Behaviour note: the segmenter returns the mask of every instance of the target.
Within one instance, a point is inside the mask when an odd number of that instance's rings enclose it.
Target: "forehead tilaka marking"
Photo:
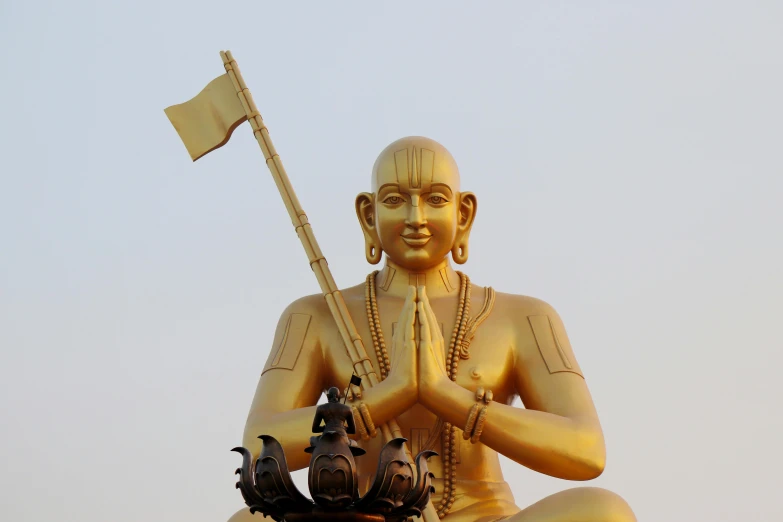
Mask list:
[[[412,147],[399,150],[394,153],[395,168],[398,182],[402,189],[420,189],[425,192],[429,191],[433,179],[435,152],[428,149],[418,149],[414,146]]]

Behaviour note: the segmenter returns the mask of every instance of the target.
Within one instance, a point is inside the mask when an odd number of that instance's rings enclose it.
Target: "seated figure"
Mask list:
[[[360,448],[355,440],[348,438],[348,435],[356,435],[356,427],[351,408],[339,402],[340,394],[338,387],[330,387],[326,394],[327,403],[319,405],[316,410],[311,429],[313,433],[333,433],[347,445],[351,448],[353,456],[362,455],[366,452]],[[322,436],[310,436],[310,447],[304,450],[310,454],[319,442]]]
[[[527,468],[562,479],[582,481],[599,477],[605,466],[604,440],[595,407],[559,316],[549,304],[535,298],[496,292],[491,288],[473,285],[467,275],[454,271],[448,256],[458,265],[467,262],[469,238],[477,209],[477,196],[461,190],[457,165],[447,149],[428,138],[410,137],[396,141],[382,151],[372,170],[372,192],[358,194],[355,207],[365,240],[367,261],[376,265],[386,253],[383,269],[369,274],[364,283],[341,291],[381,383],[368,389],[351,388],[348,403],[354,413],[360,446],[369,453],[357,462],[360,492],[364,492],[374,476],[378,453],[383,446],[383,426],[395,418],[414,455],[427,448],[439,452],[428,464],[435,477],[434,509],[448,522],[467,522],[503,520],[526,522],[632,522],[636,520],[627,503],[615,494],[600,488],[572,488],[520,509],[501,471],[499,453]],[[301,449],[307,446],[318,399],[329,387],[345,387],[355,369],[322,294],[298,298],[283,313],[247,419],[243,445],[258,455],[262,433],[274,436],[283,445],[290,469],[307,468],[310,456]],[[244,509],[233,516],[230,522],[251,522],[254,518]],[[507,276],[515,273],[514,260],[510,260]],[[518,396],[525,408],[511,405]]]

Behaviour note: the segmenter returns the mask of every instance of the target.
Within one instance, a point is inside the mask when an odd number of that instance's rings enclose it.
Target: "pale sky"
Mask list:
[[[783,464],[781,407],[783,219],[783,3],[774,1],[534,2],[48,2],[1,0],[0,5],[0,100],[0,488],[0,519],[17,522],[223,522],[242,505],[233,477],[245,417],[279,317],[287,302],[319,290],[247,124],[239,128],[228,145],[193,164],[162,109],[189,99],[223,71],[219,50],[234,51],[339,285],[357,285],[369,272],[352,203],[356,194],[369,188],[369,171],[378,152],[398,137],[423,134],[446,145],[460,164],[464,189],[477,193],[479,207],[466,271],[477,284],[545,299],[560,312],[597,405],[607,440],[608,460],[604,475],[591,483],[622,494],[643,522],[783,520],[779,489]],[[522,508],[551,493],[583,484],[550,478],[505,461],[506,476]]]

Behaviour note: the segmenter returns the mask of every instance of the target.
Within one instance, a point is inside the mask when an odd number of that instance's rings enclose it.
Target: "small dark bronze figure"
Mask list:
[[[314,454],[310,459],[310,468],[307,475],[307,482],[314,502],[324,508],[342,508],[348,506],[359,497],[359,485],[356,475],[356,464],[353,459],[353,455],[364,455],[365,451],[358,446],[355,441],[347,437],[357,432],[350,406],[340,403],[340,390],[333,387],[326,392],[326,398],[329,402],[320,405],[316,408],[313,420],[313,433],[323,433],[323,435],[310,437],[310,447],[304,451]]]
[[[259,512],[277,521],[298,522],[332,520],[359,522],[401,522],[412,516],[419,516],[434,489],[431,484],[432,475],[427,469],[427,459],[437,453],[426,449],[417,456],[415,468],[409,461],[403,445],[407,439],[397,438],[389,441],[381,451],[375,480],[365,496],[359,499],[355,459],[366,452],[347,436],[356,432],[351,408],[339,402],[340,392],[336,387],[327,391],[328,403],[318,406],[313,423],[313,433],[323,433],[310,439],[311,446],[304,450],[312,454],[309,467],[308,484],[313,501],[298,492],[290,476],[282,446],[272,436],[260,435],[264,447],[255,464],[251,453],[244,448],[233,448],[243,456],[242,467],[237,470],[239,477],[237,485],[252,513]]]
[[[351,451],[354,456],[364,455],[365,451],[359,447],[355,441],[347,437],[348,434],[356,434],[356,429],[352,412],[350,407],[344,404],[340,403],[340,392],[337,387],[332,387],[326,392],[328,402],[317,407],[312,427],[312,433],[333,433],[351,447]],[[310,441],[311,447],[306,449],[305,452],[312,453],[322,436],[311,436]],[[323,426],[320,424],[324,422]]]
[[[308,475],[308,486],[313,500],[323,508],[340,508],[348,506],[358,498],[358,483],[355,471],[354,455],[362,455],[366,452],[357,446],[356,441],[349,439],[347,435],[356,433],[353,415],[350,407],[340,402],[340,392],[335,386],[326,391],[328,402],[317,407],[312,427],[313,433],[323,433],[323,435],[310,437],[311,446],[304,451],[312,454]]]

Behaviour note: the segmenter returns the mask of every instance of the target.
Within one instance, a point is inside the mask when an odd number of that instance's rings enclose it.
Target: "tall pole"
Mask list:
[[[355,373],[361,378],[365,386],[373,386],[380,382],[360,336],[351,317],[344,300],[331,274],[327,262],[320,249],[306,214],[301,206],[261,116],[257,109],[251,94],[230,51],[220,52],[224,65],[235,87],[266,161],[268,167],[275,182],[316,277],[352,362]],[[388,440],[403,436],[395,420],[380,428]]]
[[[369,388],[380,383],[367,353],[366,349],[351,317],[343,297],[332,276],[326,260],[321,251],[307,217],[296,195],[280,158],[272,142],[267,128],[258,110],[236,62],[230,51],[220,52],[225,68],[233,83],[264,157],[310,263],[353,365],[354,372],[361,378],[364,386]],[[395,418],[380,427],[385,441],[402,436],[402,432]],[[436,522],[440,519],[431,501],[423,512],[424,522]],[[405,449],[412,461],[410,451],[406,444]]]
[[[275,182],[316,277],[352,362],[355,373],[361,378],[366,387],[377,385],[379,381],[371,361],[368,357],[366,349],[347,308],[344,299],[331,274],[326,260],[321,251],[305,212],[302,208],[279,156],[273,145],[266,126],[245,83],[237,64],[230,51],[220,52],[225,67],[234,85],[273,178]],[[380,427],[387,440],[402,436],[401,431],[395,419]]]

